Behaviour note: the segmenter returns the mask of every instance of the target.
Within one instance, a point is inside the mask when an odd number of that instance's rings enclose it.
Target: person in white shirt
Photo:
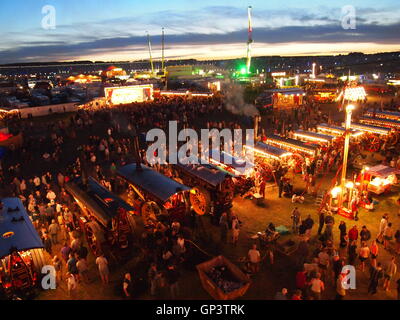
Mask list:
[[[77,288],[77,283],[74,275],[70,273],[67,273],[67,285],[69,296],[71,297],[73,293]]]
[[[388,224],[388,214],[384,214],[380,222],[379,231],[378,235],[377,236],[377,241],[378,243],[382,243],[383,241],[383,234],[385,229]]]
[[[56,194],[51,190],[49,190],[46,196],[46,197],[49,201],[53,201],[53,203],[56,197]]]
[[[102,280],[103,284],[108,284],[109,278],[109,273],[108,262],[104,255],[100,255],[102,256],[97,257],[95,262],[98,267],[99,273]]]
[[[261,260],[261,256],[259,251],[257,249],[257,245],[255,244],[253,244],[252,249],[251,248],[248,252],[248,257],[250,264],[250,269],[252,272],[253,273],[257,273],[259,270],[259,264]]]
[[[33,180],[35,186],[37,190],[38,190],[41,184],[41,179],[37,176],[35,176],[35,178]]]
[[[311,291],[313,296],[315,300],[321,300],[321,295],[325,288],[324,286],[324,282],[320,280],[321,276],[321,274],[319,273],[317,273],[316,277],[311,280]]]

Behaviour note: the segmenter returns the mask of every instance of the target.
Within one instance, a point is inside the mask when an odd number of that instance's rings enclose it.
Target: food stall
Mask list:
[[[400,174],[400,170],[388,166],[382,165],[377,165],[373,167],[366,168],[361,175],[362,184],[367,184],[367,190],[379,195],[380,194],[390,191],[391,185],[396,184],[398,180],[396,175]]]
[[[400,121],[393,120],[389,119],[375,118],[367,116],[362,116],[364,117],[360,117],[359,122],[363,124],[367,124],[377,126],[385,127],[394,129],[399,130],[400,128]]]
[[[249,288],[251,284],[251,279],[236,266],[226,258],[223,256],[219,256],[196,266],[203,288],[216,300],[232,300],[243,296]]]

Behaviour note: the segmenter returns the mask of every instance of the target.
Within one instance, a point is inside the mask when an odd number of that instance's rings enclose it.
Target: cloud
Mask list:
[[[128,59],[144,59],[148,58],[146,30],[152,34],[152,44],[156,57],[160,47],[161,26],[166,26],[167,57],[176,57],[180,53],[185,57],[212,57],[216,54],[227,56],[244,55],[247,32],[247,12],[241,8],[226,6],[211,6],[191,12],[161,11],[141,16],[110,19],[93,23],[77,23],[70,25],[59,25],[56,30],[35,29],[28,33],[9,32],[4,34],[0,48],[0,63],[53,60],[65,60],[78,59],[82,57],[96,59],[100,56],[109,60],[116,60],[115,57],[124,57]],[[390,8],[383,10],[369,8],[357,9],[357,30],[345,30],[341,28],[341,10],[323,7],[318,7],[313,9],[293,8],[282,10],[253,10],[253,29],[254,47],[260,52],[262,46],[271,46],[282,49],[281,44],[296,43],[300,51],[304,51],[304,44],[320,43],[335,44],[338,49],[341,43],[354,43],[352,50],[356,50],[357,43],[369,43],[377,48],[390,46],[395,47],[399,45],[400,15],[400,8]],[[296,52],[294,47],[273,54],[286,54]],[[321,53],[331,50],[321,47]],[[264,52],[271,52],[265,48]]]

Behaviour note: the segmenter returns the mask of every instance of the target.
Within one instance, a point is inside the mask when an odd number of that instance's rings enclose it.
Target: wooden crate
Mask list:
[[[246,275],[235,265],[223,256],[219,256],[200,264],[196,266],[197,270],[198,270],[200,279],[202,283],[203,288],[216,300],[232,300],[238,298],[242,296],[246,293],[250,286],[251,282],[250,278]],[[239,282],[243,282],[245,283],[242,287],[228,293],[226,293],[220,288],[208,277],[206,273],[212,268],[219,266],[224,266],[237,278]]]

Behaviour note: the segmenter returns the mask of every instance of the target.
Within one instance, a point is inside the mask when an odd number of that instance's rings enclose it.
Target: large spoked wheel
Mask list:
[[[304,160],[304,159],[301,155],[297,154],[292,155],[294,156],[295,163],[294,168],[295,173],[302,173],[302,167]]]
[[[89,223],[85,225],[85,232],[88,245],[93,254],[96,256],[100,253],[100,248],[97,237],[96,236],[96,231],[94,226],[92,226],[94,225]]]
[[[158,204],[153,201],[149,201],[144,203],[141,209],[141,213],[144,225],[149,225],[154,224],[158,221],[157,217],[162,213],[162,211],[158,205]]]
[[[194,211],[199,215],[204,215],[210,213],[211,199],[209,192],[206,189],[199,187],[194,187],[190,192],[190,201]]]
[[[380,142],[378,138],[374,137],[370,143],[369,147],[369,151],[372,152],[377,152],[379,151],[381,146],[380,147]]]

